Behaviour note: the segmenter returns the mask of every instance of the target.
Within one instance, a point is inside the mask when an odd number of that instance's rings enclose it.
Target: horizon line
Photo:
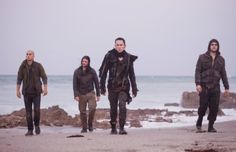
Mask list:
[[[137,75],[135,76],[142,77],[194,77],[194,75]],[[73,74],[48,74],[48,76],[73,76]],[[15,76],[18,74],[0,74],[0,76]],[[236,77],[236,75],[234,76],[235,75],[231,76],[228,76],[228,78]]]

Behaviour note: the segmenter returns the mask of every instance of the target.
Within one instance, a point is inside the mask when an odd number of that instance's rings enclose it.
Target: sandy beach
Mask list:
[[[0,152],[31,152],[29,151],[39,152],[89,152],[93,151],[100,152],[158,152],[156,151],[165,152],[171,152],[175,151],[184,152],[182,151],[191,152],[202,152],[200,151],[209,152],[227,152],[236,151],[236,121],[232,121],[228,122],[218,123],[214,126],[218,129],[218,133],[195,133],[195,126],[189,127],[173,128],[151,129],[127,129],[129,135],[109,135],[110,130],[96,130],[92,133],[83,134],[84,137],[67,138],[67,136],[80,134],[80,128],[68,127],[50,127],[42,126],[42,135],[35,135],[31,137],[25,137],[23,133],[27,132],[25,127],[20,127],[9,129],[0,129]],[[203,129],[207,129],[207,126],[203,126]]]

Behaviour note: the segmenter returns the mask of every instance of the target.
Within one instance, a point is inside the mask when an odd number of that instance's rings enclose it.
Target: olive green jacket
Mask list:
[[[47,76],[43,67],[40,63],[33,61],[32,65],[33,87],[34,85],[36,89],[36,93],[40,94],[41,93],[42,93],[42,82],[43,82],[44,85],[47,85]],[[22,94],[25,95],[25,93],[26,89],[29,84],[29,67],[26,60],[24,60],[19,68],[17,78],[17,85],[21,85],[21,84],[23,80]],[[42,80],[41,82],[41,78]]]

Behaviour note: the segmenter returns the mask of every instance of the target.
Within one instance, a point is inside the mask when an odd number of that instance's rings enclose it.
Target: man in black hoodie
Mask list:
[[[93,130],[93,122],[95,114],[96,108],[96,101],[99,101],[100,97],[100,93],[99,86],[98,78],[96,72],[93,68],[90,67],[90,60],[89,56],[84,56],[81,60],[81,66],[75,70],[73,78],[73,82],[74,98],[79,104],[80,116],[82,124],[82,128],[81,133],[86,133],[87,131],[87,125],[90,132],[94,131]],[[88,123],[87,120],[87,115],[86,110],[87,104],[89,110]],[[95,97],[94,86],[95,85],[96,91],[96,95]]]
[[[219,106],[220,92],[220,79],[222,79],[225,90],[224,94],[227,95],[229,94],[229,87],[228,80],[225,68],[225,62],[224,58],[220,55],[219,48],[219,43],[216,39],[212,39],[209,43],[208,47],[208,51],[206,53],[199,56],[196,67],[195,76],[196,89],[199,94],[200,98],[200,105],[198,109],[198,119],[196,125],[198,131],[201,131],[203,117],[206,113],[207,107],[209,107],[209,111],[208,118],[209,122],[208,127],[208,132],[217,132],[217,131],[213,126],[217,116]]]
[[[132,99],[129,94],[130,90],[130,83],[131,81],[132,93],[134,98],[137,94],[138,89],[137,88],[135,75],[134,70],[133,63],[137,58],[137,56],[132,55],[126,52],[125,49],[126,46],[125,41],[123,38],[120,37],[115,40],[115,48],[109,51],[105,56],[101,66],[99,70],[101,94],[105,95],[106,93],[106,87],[105,83],[106,83],[107,72],[109,71],[108,86],[108,97],[110,104],[110,115],[111,119],[110,123],[112,128],[111,133],[112,134],[117,134],[116,126],[117,120],[117,108],[119,104],[119,121],[120,129],[119,134],[127,134],[127,133],[124,128],[124,126],[126,122],[126,103],[130,103]]]

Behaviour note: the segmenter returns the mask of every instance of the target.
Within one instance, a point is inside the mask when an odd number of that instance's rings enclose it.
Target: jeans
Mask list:
[[[34,119],[34,124],[35,126],[39,126],[40,120],[40,106],[41,96],[40,94],[38,95],[24,95],[24,99],[26,114],[26,118],[29,132],[30,131],[32,131],[34,127],[33,126],[33,121]],[[32,104],[34,107],[34,118],[33,120],[32,113]]]

